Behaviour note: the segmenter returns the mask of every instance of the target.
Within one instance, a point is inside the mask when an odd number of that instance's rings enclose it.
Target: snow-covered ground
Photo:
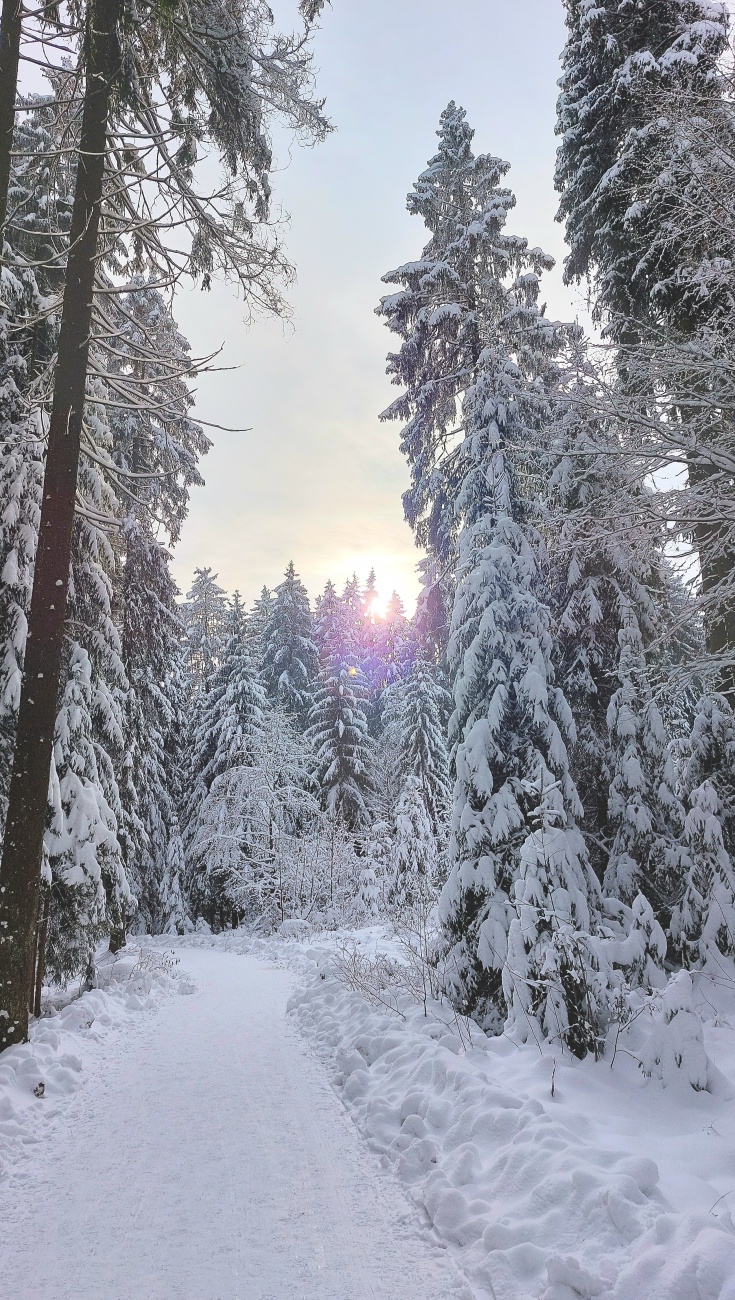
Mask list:
[[[735,1235],[728,1207],[735,1201],[735,1091],[717,1071],[711,1071],[713,1091],[694,1092],[688,1085],[664,1089],[659,1081],[644,1078],[635,1062],[621,1051],[614,1064],[570,1061],[547,1048],[522,1047],[472,1031],[472,1044],[462,1044],[445,1006],[424,1017],[421,1009],[408,1010],[406,1022],[371,1007],[339,983],[318,978],[293,1001],[302,1028],[334,1063],[334,1082],[371,1147],[390,1161],[442,1238],[456,1250],[474,1286],[499,1300],[731,1300],[735,1295]],[[735,1079],[735,1033],[721,1014],[708,1028],[708,1046],[721,1071]]]
[[[141,1013],[149,1012],[173,995],[192,994],[196,988],[171,949],[151,952],[133,944],[116,956],[101,952],[96,979],[98,987],[80,994],[79,982],[54,998],[44,997],[44,1018],[31,1023],[31,1042],[9,1049],[0,1056],[0,1195],[7,1199],[8,1189],[23,1186],[32,1176],[37,1162],[65,1123],[74,1121],[66,1116],[77,1092],[118,1042],[125,1031],[137,1032]],[[5,1240],[0,1234],[0,1250]]]
[[[505,1038],[494,1039],[455,1023],[449,1007],[429,1003],[429,1015],[406,999],[400,1004],[405,1018],[370,1004],[334,976],[335,955],[346,938],[364,951],[401,954],[380,929],[347,936],[318,936],[305,942],[255,947],[278,954],[297,970],[302,987],[291,1000],[292,1012],[328,1068],[332,1082],[370,1146],[394,1170],[467,1277],[477,1297],[514,1300],[735,1300],[735,1236],[730,1211],[735,1202],[735,984],[730,978],[700,979],[696,997],[705,1025],[709,1089],[695,1092],[683,1078],[668,1086],[644,1076],[630,1048],[642,1045],[652,1030],[642,1023],[621,1041],[614,1063],[572,1060],[546,1045],[517,1046]],[[215,940],[191,940],[236,947],[243,943],[235,934]]]
[[[447,1007],[429,1003],[428,1013],[398,996],[400,1015],[370,1003],[334,976],[340,936],[318,936],[298,942],[249,940],[237,933],[174,941],[181,965],[173,971],[194,996],[171,998],[178,980],[150,969],[107,993],[94,991],[38,1025],[33,1044],[0,1057],[0,1136],[7,1165],[0,1181],[0,1276],[18,1280],[12,1294],[37,1300],[189,1297],[193,1300],[353,1300],[441,1300],[735,1300],[735,1233],[730,1215],[735,1193],[735,996],[728,984],[701,983],[698,996],[705,1012],[710,1088],[699,1092],[645,1078],[626,1047],[610,1062],[574,1062],[547,1047],[517,1046],[456,1024]],[[377,930],[358,932],[350,940],[365,951],[390,950],[390,939]],[[41,1099],[32,1092],[40,1072],[46,1085]],[[163,949],[164,940],[151,940],[144,951]]]
[[[326,1078],[285,1011],[294,977],[271,962],[202,947],[182,954],[181,964],[197,983],[194,994],[127,1011],[124,997],[93,992],[74,1003],[63,1024],[58,1016],[41,1022],[30,1048],[11,1049],[1,1060],[7,1076],[3,1091],[6,1137],[13,1145],[0,1186],[0,1276],[16,1300],[357,1300],[470,1300],[472,1294],[452,1267],[447,1251],[430,1240],[397,1181],[368,1153]],[[47,1084],[42,1099],[33,1094],[40,1074]],[[78,1052],[75,1063],[64,1062],[70,1045]]]

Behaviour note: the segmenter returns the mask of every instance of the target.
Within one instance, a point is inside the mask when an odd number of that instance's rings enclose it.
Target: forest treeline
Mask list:
[[[49,92],[20,103],[9,175],[0,326],[1,792],[7,816],[2,868],[0,975],[14,991],[5,1041],[18,1041],[45,976],[60,980],[82,971],[101,935],[120,945],[129,929],[161,931],[432,916],[431,954],[457,1009],[492,1029],[559,1039],[578,1055],[599,1051],[611,1024],[628,1014],[630,996],[673,987],[671,1016],[687,1008],[686,971],[735,954],[735,720],[733,291],[735,124],[728,7],[702,0],[569,0],[559,99],[556,183],[567,241],[566,282],[585,286],[594,329],[550,319],[542,302],[552,258],[513,229],[509,163],[476,149],[465,111],[452,101],[441,115],[436,150],[408,196],[408,210],[425,226],[413,261],[388,272],[378,312],[394,339],[387,370],[399,393],[382,418],[397,422],[411,480],[403,505],[421,551],[419,608],[408,620],[396,597],[384,619],[375,615],[374,578],[328,586],[312,605],[294,567],[249,609],[203,566],[182,601],[168,568],[209,438],[192,410],[191,378],[212,359],[193,360],[171,314],[178,277],[236,276],[253,308],[282,310],[278,286],[289,272],[269,221],[270,117],[277,110],[301,138],[319,139],[330,129],[310,82],[308,36],[274,37],[266,5],[149,6],[145,41],[127,32],[124,5],[72,13],[82,57],[51,74]],[[83,166],[95,15],[116,37],[97,201]],[[219,149],[227,181],[215,196],[198,187],[197,153]],[[99,227],[88,294],[69,277],[81,257],[95,202]],[[76,419],[79,462],[48,474]],[[58,578],[62,530],[44,540],[67,509],[69,568]],[[64,344],[65,320],[88,350],[78,399],[79,355]],[[49,729],[35,711],[44,690],[54,706]],[[38,862],[22,828],[40,823]],[[324,6],[301,5],[308,25]]]

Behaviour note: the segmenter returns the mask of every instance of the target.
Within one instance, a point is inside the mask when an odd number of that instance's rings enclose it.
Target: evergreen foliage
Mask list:
[[[314,778],[318,784],[325,809],[351,832],[367,825],[369,815],[367,798],[370,790],[370,748],[366,712],[367,692],[358,669],[349,663],[345,656],[336,653],[330,655],[320,674],[306,734],[315,754]]]
[[[231,615],[231,631],[219,665],[208,679],[195,704],[195,724],[190,762],[187,773],[188,794],[185,813],[184,836],[189,871],[188,889],[194,913],[205,917],[212,924],[217,918],[223,900],[218,895],[218,886],[231,868],[232,861],[217,859],[218,839],[212,832],[212,802],[207,799],[218,778],[226,778],[231,771],[254,766],[266,710],[266,696],[244,636],[240,608],[236,605]],[[219,808],[219,818],[227,815],[227,808]]]
[[[712,783],[706,780],[691,792],[689,809],[684,826],[684,842],[686,850],[686,870],[683,895],[674,910],[671,925],[672,939],[677,952],[686,964],[695,965],[711,956],[716,960],[719,954],[735,955],[735,872],[732,861],[724,846],[718,795]]]
[[[423,790],[418,777],[409,774],[406,778],[396,806],[392,880],[388,899],[400,913],[431,897],[435,888],[437,869],[437,840],[427,808]]]
[[[582,811],[569,769],[567,745],[574,739],[574,724],[562,690],[555,685],[550,617],[544,598],[540,562],[544,548],[527,498],[531,459],[539,447],[539,431],[548,415],[548,390],[555,377],[553,359],[559,333],[538,311],[538,271],[549,262],[537,251],[529,254],[524,240],[512,240],[512,260],[504,249],[483,267],[479,316],[486,340],[462,403],[464,438],[457,455],[460,483],[456,513],[460,523],[458,576],[449,652],[455,703],[450,732],[454,746],[456,774],[450,855],[453,866],[441,899],[451,987],[458,1006],[486,1023],[501,1024],[504,1016],[502,973],[506,964],[509,920],[522,847],[532,830],[542,790],[553,789],[559,833],[576,834],[575,821]],[[593,888],[582,844],[586,888]]]
[[[400,735],[398,765],[401,773],[416,780],[437,846],[444,845],[451,797],[447,740],[447,726],[451,705],[451,698],[438,671],[422,659],[417,659],[399,695],[397,723]]]
[[[4,823],[5,805],[11,768],[16,719],[19,702],[27,625],[26,614],[30,600],[43,475],[42,442],[37,427],[23,417],[15,398],[15,383],[9,367],[0,394],[0,653],[0,818],[0,829]]]
[[[533,1034],[535,1025],[541,1036],[563,1043],[579,1058],[599,1049],[608,1013],[606,981],[599,981],[587,938],[593,930],[599,903],[583,854],[581,835],[564,824],[563,806],[558,797],[558,783],[542,783],[532,791],[538,800],[533,818],[537,824],[520,847],[518,873],[511,892],[515,913],[508,932],[506,962],[501,975],[508,1009],[508,1029],[525,1039]]]
[[[612,750],[612,766],[609,790],[609,816],[615,833],[605,880],[605,892],[630,904],[639,892],[650,900],[658,917],[668,924],[682,862],[678,844],[684,814],[675,792],[676,779],[660,712],[649,688],[640,632],[631,610],[620,634],[619,688],[613,696],[608,711]]]
[[[732,380],[735,134],[727,7],[718,0],[567,0],[556,180],[569,247],[566,283],[588,280],[610,358],[595,368],[579,328],[550,322],[541,303],[541,277],[553,260],[506,228],[515,203],[504,160],[473,152],[473,130],[454,101],[440,115],[437,149],[408,196],[408,211],[425,223],[421,255],[387,274],[378,314],[397,340],[387,371],[400,394],[380,418],[398,420],[411,482],[403,506],[419,547],[422,591],[412,619],[395,591],[381,617],[376,574],[327,584],[313,607],[292,561],[274,593],[264,586],[250,613],[202,566],[182,604],[169,568],[209,441],[193,416],[194,363],[160,286],[179,277],[179,254],[205,289],[217,268],[233,273],[254,305],[283,309],[275,277],[286,265],[269,232],[272,109],[312,140],[329,129],[312,91],[305,43],[323,0],[302,0],[306,34],[269,40],[268,5],[193,0],[184,19],[174,4],[141,48],[121,31],[123,72],[111,105],[102,204],[105,241],[86,258],[95,280],[80,305],[91,321],[74,349],[78,398],[65,427],[83,409],[79,463],[64,480],[72,543],[66,628],[54,731],[42,873],[50,979],[63,983],[83,970],[98,939],[122,946],[128,929],[175,934],[244,924],[267,932],[285,924],[404,923],[420,910],[429,964],[458,1011],[519,1042],[545,1039],[579,1056],[602,1053],[611,1021],[660,1008],[644,1070],[664,1079],[682,1066],[679,1038],[693,1042],[691,1085],[705,1087],[706,1065],[687,972],[735,957],[735,782]],[[59,306],[81,239],[69,239],[82,119],[76,71],[51,74],[51,93],[22,101],[11,180],[12,217],[0,281],[0,828],[6,812],[20,700],[45,673],[24,674],[31,586],[49,536],[40,526],[54,384],[63,370]],[[179,150],[168,173],[176,219],[192,236],[185,255],[131,207],[142,153],[118,153],[123,112],[140,125],[141,86],[163,88]],[[207,139],[229,169],[216,206],[191,207],[198,153]],[[688,571],[667,560],[674,538],[697,551]],[[672,490],[656,471],[673,469],[689,484]]]
[[[227,630],[227,604],[224,591],[217,583],[217,575],[209,568],[197,568],[182,613],[187,632],[188,646],[188,670],[194,685],[198,688],[213,672],[219,663]]]
[[[50,822],[46,836],[47,882],[51,895],[47,968],[52,978],[63,982],[80,972],[95,941],[103,935],[109,917],[115,924],[132,901],[118,841],[117,818],[105,795],[93,732],[94,685],[92,664],[86,650],[75,644],[71,650],[67,680],[57,719],[50,787]]]
[[[657,314],[680,267],[682,245],[662,238],[672,201],[670,160],[650,146],[657,137],[652,99],[657,89],[673,95],[680,88],[717,95],[718,63],[727,47],[728,21],[726,5],[703,0],[657,0],[643,5],[624,0],[611,0],[602,7],[591,0],[566,0],[568,38],[562,61],[557,130],[561,138],[557,159],[556,184],[562,195],[558,216],[565,222],[569,251],[564,270],[568,282],[594,275],[598,316],[612,317],[614,332],[624,338],[630,329]],[[633,201],[641,174],[646,174],[657,200],[654,207]]]
[[[408,263],[382,277],[386,283],[401,286],[383,299],[377,311],[402,342],[399,351],[388,357],[388,373],[403,392],[381,417],[403,421],[401,447],[409,466],[412,484],[404,496],[404,511],[418,542],[445,568],[456,552],[456,527],[454,505],[461,474],[453,448],[462,392],[471,384],[486,341],[487,315],[504,311],[504,284],[523,269],[543,270],[553,263],[539,250],[529,251],[527,242],[505,232],[505,223],[516,199],[502,183],[510,165],[489,155],[474,155],[471,147],[473,135],[464,110],[452,101],[440,117],[439,148],[407,198],[408,212],[422,219],[431,235],[418,261]]]
[[[685,964],[696,964],[720,953],[731,955],[735,952],[735,780],[735,720],[730,703],[720,694],[701,699],[689,744],[689,757],[684,776],[688,807],[683,836],[684,841],[682,887],[670,922],[673,948]]]
[[[312,635],[312,618],[306,590],[290,561],[283,582],[275,589],[275,598],[262,634],[262,676],[270,697],[299,722],[305,721],[310,705],[312,686],[318,670],[318,651]]]
[[[123,600],[122,650],[128,682],[124,711],[125,753],[121,800],[122,805],[121,844],[127,874],[139,902],[133,928],[155,933],[164,931],[175,912],[178,926],[182,921],[181,883],[183,879],[182,863],[176,861],[174,874],[181,882],[176,886],[171,875],[171,840],[180,838],[177,809],[180,792],[180,771],[183,734],[182,626],[176,604],[176,589],[169,572],[169,556],[144,527],[130,521],[126,530],[126,556],[122,582]],[[171,890],[180,895],[172,902]]]
[[[608,797],[613,762],[607,714],[616,686],[621,647],[619,635],[627,620],[634,617],[644,645],[651,642],[665,624],[666,581],[661,557],[661,532],[650,510],[649,493],[630,484],[615,431],[591,411],[579,374],[573,374],[568,387],[556,396],[551,437],[547,455],[549,477],[545,495],[552,579],[550,594],[555,621],[554,665],[574,717],[577,735],[570,751],[571,771],[584,808],[584,830],[589,858],[601,881],[607,868],[614,832],[609,816]]]

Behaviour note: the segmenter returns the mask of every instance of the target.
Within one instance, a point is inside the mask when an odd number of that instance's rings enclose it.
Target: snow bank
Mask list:
[[[735,1300],[735,1235],[728,1208],[734,1194],[735,1124],[732,1090],[723,1076],[735,1077],[735,1033],[724,1011],[711,1009],[706,1042],[720,1069],[710,1069],[708,1091],[663,1086],[659,1077],[647,1078],[624,1048],[613,1062],[576,1062],[548,1049],[489,1038],[454,1021],[449,1007],[430,1003],[428,1015],[407,1000],[399,1007],[404,1017],[375,1008],[333,976],[336,937],[262,947],[309,973],[308,986],[294,996],[290,1005],[304,1033],[331,1067],[334,1085],[372,1149],[393,1167],[482,1296],[514,1300]],[[374,930],[353,938],[374,950],[381,940]]]
[[[31,1023],[30,1043],[11,1047],[0,1055],[0,1185],[14,1177],[22,1177],[24,1163],[44,1139],[48,1126],[59,1116],[82,1084],[89,1068],[94,1065],[102,1039],[112,1029],[122,1029],[136,1014],[149,1010],[165,996],[194,993],[196,987],[179,965],[177,957],[131,945],[118,955],[100,954],[97,967],[97,987],[76,997],[76,991],[50,992],[44,999],[44,1015]]]
[[[455,1020],[449,1006],[428,1001],[428,1015],[406,996],[398,997],[396,1013],[374,1005],[335,976],[342,944],[400,961],[403,955],[386,927],[304,936],[287,930],[271,939],[254,938],[239,930],[216,936],[193,935],[173,941],[177,948],[204,946],[254,955],[289,966],[304,986],[290,1000],[291,1013],[329,1070],[334,1086],[370,1147],[394,1170],[483,1300],[735,1300],[735,1230],[729,1213],[735,1198],[735,982],[731,969],[671,982],[655,1016],[643,1012],[617,1044],[614,1060],[578,1062],[547,1045],[487,1037],[477,1028]],[[684,1071],[675,1067],[678,1053],[698,1066]]]

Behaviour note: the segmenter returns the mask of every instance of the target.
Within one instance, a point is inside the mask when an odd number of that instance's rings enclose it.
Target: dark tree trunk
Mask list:
[[[712,607],[705,610],[705,639],[707,655],[719,666],[717,672],[717,687],[735,706],[735,608],[721,600],[713,601]],[[702,591],[705,599],[729,579],[735,564],[735,556],[727,552],[725,522],[720,526],[715,522],[704,522],[696,525],[695,539],[699,555]],[[705,464],[689,464],[689,482],[696,490],[702,502],[707,503],[706,491],[708,479],[719,485],[721,477],[719,473]],[[713,489],[711,507],[715,509],[716,496]]]
[[[38,1018],[41,1014],[41,1001],[48,931],[50,904],[50,891],[48,887],[44,892],[41,915],[36,946],[36,956],[34,994],[32,1012]]]
[[[110,953],[114,954],[123,949],[126,945],[127,940],[126,919],[123,912],[118,922],[111,927],[109,942],[109,949]]]
[[[9,183],[11,168],[11,156],[15,119],[15,113],[21,34],[21,0],[3,0],[0,24],[0,262],[2,258],[2,232],[6,222]]]
[[[91,0],[87,12],[85,40],[86,80],[80,148],[47,455],[38,546],[28,630],[23,687],[20,704],[1,870],[0,922],[0,1049],[26,1040],[33,976],[32,961],[50,766],[60,678],[92,310],[93,289],[104,174],[107,125],[111,90],[119,63],[117,32],[122,0]]]

